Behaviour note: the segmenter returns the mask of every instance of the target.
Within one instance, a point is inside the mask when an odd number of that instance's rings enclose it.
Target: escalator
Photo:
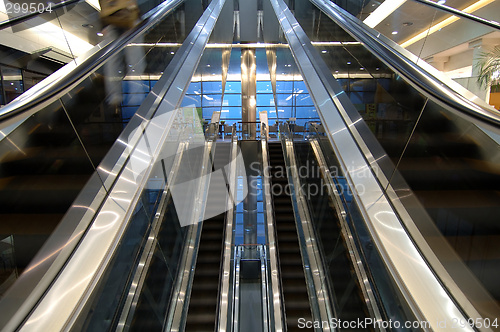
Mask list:
[[[368,311],[367,304],[353,265],[352,250],[346,245],[347,240],[342,232],[342,227],[333,201],[328,193],[327,185],[320,172],[320,165],[309,141],[296,141],[293,146],[296,153],[298,167],[304,169],[303,174],[308,175],[301,178],[303,186],[310,189],[307,190],[311,216],[327,274],[331,284],[333,301],[336,308],[336,318],[343,321],[365,320],[371,316]],[[349,330],[365,330],[361,328]]]
[[[186,321],[186,331],[210,331],[214,330],[216,321],[218,297],[220,266],[222,251],[226,213],[219,213],[225,210],[228,197],[228,191],[226,187],[226,183],[217,177],[213,177],[210,183],[209,192],[205,213],[206,216],[213,216],[204,220],[202,230],[194,276]],[[220,170],[229,163],[230,151],[231,145],[228,143],[217,143],[214,159],[214,171]]]
[[[262,330],[272,328],[275,319],[286,318],[286,330],[300,330],[300,322],[331,318],[347,322],[371,319],[399,321],[434,319],[447,310],[447,318],[465,318],[453,289],[437,277],[410,217],[428,214],[435,226],[497,301],[500,296],[492,275],[499,257],[494,241],[499,233],[497,225],[499,168],[487,149],[499,147],[484,131],[436,105],[431,99],[411,91],[413,108],[401,104],[406,86],[394,77],[389,88],[381,76],[376,89],[364,79],[331,83],[334,79],[325,68],[306,61],[321,59],[312,46],[304,52],[306,38],[298,29],[282,28],[290,43],[277,54],[288,52],[296,64],[278,63],[297,85],[302,78],[311,96],[293,87],[276,97],[276,70],[269,61],[269,82],[261,83],[255,100],[259,108],[261,93],[269,100],[268,114],[290,112],[290,118],[311,107],[292,104],[307,98],[324,101],[308,117],[321,120],[324,130],[288,137],[289,141],[268,143],[272,204],[267,204],[261,168],[232,182],[257,181],[249,191],[256,195],[234,209],[234,226],[229,224],[228,201],[228,179],[212,175],[207,186],[184,192],[183,203],[195,212],[204,208],[202,217],[181,223],[182,213],[171,197],[175,184],[170,175],[186,173],[191,178],[202,175],[209,164],[213,174],[229,163],[232,145],[208,136],[196,115],[207,117],[205,112],[241,112],[242,107],[224,104],[225,76],[214,84],[213,62],[199,62],[222,5],[213,0],[204,16],[206,20],[194,28],[200,33],[182,45],[162,45],[151,50],[150,56],[166,54],[179,53],[178,61],[159,82],[162,86],[150,94],[127,91],[127,100],[146,98],[140,109],[121,135],[125,120],[115,109],[103,109],[105,96],[94,94],[102,77],[97,74],[78,86],[78,98],[60,97],[45,113],[39,112],[1,144],[11,144],[18,134],[25,140],[14,157],[9,149],[2,157],[2,185],[12,186],[0,191],[2,221],[2,237],[13,236],[18,229],[30,227],[24,242],[18,236],[13,242],[27,250],[35,237],[50,235],[45,227],[39,235],[40,221],[55,226],[91,175],[100,192],[85,196],[92,204],[73,204],[73,208],[84,210],[89,223],[67,228],[67,235],[77,242],[58,259],[59,269],[53,268],[35,298],[23,306],[25,313],[10,312],[14,322],[8,328],[40,323],[44,330],[165,330],[173,320],[187,331],[213,331],[228,312],[221,311],[221,303],[235,301],[240,311],[230,312],[245,323],[262,316]],[[357,103],[359,95],[379,98],[391,88],[401,93],[384,104],[401,109],[405,119],[374,116],[372,103]],[[246,141],[242,152],[265,169],[264,148]],[[189,97],[199,97],[200,105],[178,107],[191,78],[199,87]],[[271,0],[281,22],[293,24],[282,1]],[[224,45],[214,53],[224,74],[230,57]],[[186,153],[185,165],[175,169],[171,154],[177,156]],[[225,298],[220,294],[225,276],[233,279]],[[182,150],[191,143],[202,143],[203,157],[197,151]],[[286,171],[290,164],[306,171],[311,177]],[[314,19],[304,22],[321,32],[326,27]],[[52,319],[44,314],[57,305],[60,319]],[[317,172],[319,164],[339,171],[333,174]],[[29,197],[30,212],[19,205],[20,197]],[[414,194],[419,203],[398,211]],[[333,183],[346,192],[334,193],[324,188]],[[440,311],[435,315],[427,306],[426,295]],[[393,166],[389,171],[381,166],[387,154]],[[342,326],[339,331],[380,329]],[[214,148],[213,163],[203,159]],[[300,194],[298,185],[316,190]],[[367,184],[369,194],[361,193],[359,184]],[[164,41],[158,30],[149,37]],[[97,126],[92,121],[100,113],[103,119]],[[65,301],[49,302],[61,293]],[[268,62],[275,50],[266,49]],[[433,227],[425,229],[434,241]],[[27,258],[17,271],[26,267],[31,258]],[[427,294],[418,291],[424,281]],[[237,328],[253,330],[251,323]],[[382,177],[376,178],[380,160]],[[352,59],[365,51],[349,53]],[[94,126],[102,129],[98,133],[88,130]],[[110,146],[120,148],[107,155]],[[270,246],[275,231],[276,247]],[[238,248],[230,255],[224,249]],[[317,140],[320,151],[315,150],[313,142]],[[280,262],[274,270],[272,259]],[[288,133],[280,129],[281,139]],[[176,34],[178,22],[171,29]],[[223,267],[228,259],[233,265]],[[373,313],[378,304],[381,312]]]
[[[295,221],[294,211],[290,197],[288,181],[281,143],[269,143],[269,148],[271,187],[271,192],[274,206],[276,231],[279,256],[285,315],[286,319],[287,329],[291,331],[298,329],[298,322],[300,318],[310,321],[312,320],[311,312],[300,248]]]

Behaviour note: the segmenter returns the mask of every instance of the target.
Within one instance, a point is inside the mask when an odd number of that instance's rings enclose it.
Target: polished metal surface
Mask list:
[[[282,144],[285,157],[286,168],[295,218],[302,259],[313,317],[314,321],[326,321],[331,322],[335,317],[331,304],[323,263],[314,231],[311,220],[311,216],[304,192],[300,182],[293,142],[292,134],[287,124],[285,124],[281,133]],[[330,326],[322,326],[323,331],[330,331],[334,329]]]
[[[428,0],[412,0],[435,8],[436,8],[454,15],[462,17],[488,26],[500,30],[500,23],[490,20],[485,19],[477,16],[445,5],[441,3]]]
[[[356,18],[351,16],[341,8],[327,0],[309,0],[329,17],[352,35],[389,67],[402,76],[417,90],[448,110],[480,126],[484,126],[495,132],[499,132],[500,120],[500,113],[457,83],[452,81],[430,65],[426,64],[391,40],[367,26]]]
[[[226,221],[224,235],[224,243],[221,268],[222,266],[222,274],[220,288],[218,311],[217,330],[223,332],[232,330],[231,325],[227,323],[232,319],[233,309],[233,303],[229,297],[229,292],[231,276],[231,264],[234,252],[232,249],[233,239],[233,230],[234,210],[236,198],[236,192],[232,192],[236,189],[236,169],[237,167],[236,158],[238,151],[238,144],[235,124],[232,128],[231,139],[231,148],[230,157],[231,163],[228,170],[229,198],[226,207]]]
[[[261,136],[262,166],[264,170],[262,178],[263,193],[266,215],[266,228],[268,247],[268,252],[270,264],[270,285],[269,289],[273,292],[269,295],[272,306],[274,330],[277,331],[284,331],[284,324],[283,301],[279,273],[278,254],[276,238],[275,221],[272,201],[271,198],[271,191],[270,174],[268,170],[270,169],[268,145],[268,132],[266,123],[262,121],[261,126]],[[261,116],[261,121],[264,119]]]
[[[256,58],[255,49],[241,49],[241,80],[242,92],[241,96],[242,100],[242,111],[243,131],[250,139],[255,139],[256,135],[256,126],[254,122],[256,121]],[[244,123],[246,122],[253,122],[251,123]]]
[[[318,70],[318,60],[313,58],[316,52],[288,9],[281,0],[271,0],[276,12],[297,64],[306,82],[330,141],[340,163],[354,198],[371,233],[377,249],[384,260],[394,282],[398,287],[418,320],[430,322],[432,330],[446,330],[439,326],[440,321],[466,320],[460,309],[434,274],[406,231],[390,203],[366,159],[365,155],[361,152],[350,130],[351,125],[346,126],[345,110],[337,95],[330,92],[332,88],[324,84],[329,81],[321,78],[321,74]]]
[[[90,75],[98,68],[112,55],[126,47],[134,38],[157,24],[183,2],[183,0],[170,0],[158,6],[156,11],[152,13],[134,28],[130,30],[117,39],[106,45],[98,45],[92,49],[90,55],[71,62],[60,70],[22,95],[16,100],[3,107],[0,112],[0,130],[26,119],[65,94]]]

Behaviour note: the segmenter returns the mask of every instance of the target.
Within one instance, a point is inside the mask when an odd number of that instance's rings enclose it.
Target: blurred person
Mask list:
[[[106,104],[115,110],[115,116],[119,116],[122,99],[122,80],[127,75],[140,77],[144,72],[145,68],[144,54],[142,46],[128,46],[118,54],[107,61],[104,66],[106,100]],[[116,39],[127,30],[137,25],[140,21],[140,12],[136,0],[99,0],[101,8],[100,14],[103,27],[102,31],[105,38],[110,42]],[[142,43],[143,38],[142,35],[134,39],[133,43]]]

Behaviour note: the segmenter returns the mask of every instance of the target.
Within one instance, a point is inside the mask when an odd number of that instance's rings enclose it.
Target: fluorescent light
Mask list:
[[[452,16],[432,26],[428,29],[424,31],[404,42],[400,45],[405,48],[433,33],[459,20],[459,17]],[[462,10],[464,12],[468,13],[472,13],[477,10],[495,1],[496,0],[480,0]]]
[[[385,0],[381,5],[366,18],[363,22],[373,29],[376,26],[391,14],[403,4],[407,0]]]

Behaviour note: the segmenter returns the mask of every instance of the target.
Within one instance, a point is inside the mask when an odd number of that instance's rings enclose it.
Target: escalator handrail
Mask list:
[[[122,34],[120,37],[106,45],[97,45],[91,50],[90,55],[81,60],[72,61],[37,85],[33,88],[2,108],[0,112],[0,129],[13,123],[21,120],[37,112],[59,98],[85,79],[101,66],[106,61],[113,55],[125,48],[134,38],[150,29],[157,24],[185,0],[166,0],[146,14],[144,19],[135,27]]]
[[[282,0],[271,0],[281,26],[300,72],[304,79],[322,121],[327,136],[339,164],[339,170],[343,172],[353,201],[359,208],[359,215],[367,229],[377,251],[383,261],[384,267],[389,273],[389,281],[397,288],[398,296],[408,308],[408,313],[415,316],[417,320],[429,322],[433,327],[440,319],[455,320],[466,320],[462,309],[469,304],[467,299],[452,297],[447,291],[440,278],[428,264],[425,256],[407,231],[402,220],[388,198],[377,174],[376,162],[368,162],[373,156],[368,156],[357,131],[356,124],[352,122],[348,114],[355,110],[354,106],[331,74],[326,64],[315,49],[295,18]],[[476,311],[471,310],[467,317],[481,317]],[[424,284],[428,292],[424,293],[421,291]],[[356,120],[363,124],[363,120]],[[467,327],[468,332],[473,330]]]
[[[309,0],[331,19],[338,24],[391,68],[405,79],[420,92],[428,96],[434,101],[452,112],[465,117],[479,125],[485,126],[496,132],[500,132],[500,113],[492,107],[456,83],[445,77],[432,67],[423,63],[417,64],[418,58],[396,43],[357,19],[335,4],[327,0]]]
[[[412,0],[421,3],[425,5],[430,6],[449,13],[453,15],[462,17],[488,26],[496,29],[500,31],[500,23],[496,21],[486,19],[463,11],[458,9],[428,0]]]
[[[283,299],[282,290],[279,273],[279,263],[277,243],[277,238],[275,226],[274,209],[272,199],[270,172],[265,170],[266,168],[271,169],[268,145],[268,132],[267,123],[261,121],[261,133],[260,133],[262,152],[262,167],[265,171],[263,172],[262,179],[263,201],[264,199],[266,217],[265,218],[268,244],[269,262],[269,266],[271,273],[270,278],[272,294],[269,294],[268,301],[274,308],[268,308],[268,312],[273,312],[273,325],[276,331],[283,331],[285,326],[283,304]]]
[[[27,13],[29,14],[22,15],[0,22],[0,30],[10,27],[23,22],[30,19],[38,16],[44,14],[50,10],[53,11],[79,2],[83,2],[85,0],[66,0],[68,1],[63,1],[56,4],[53,4],[44,8],[44,10],[40,12],[38,11]]]

